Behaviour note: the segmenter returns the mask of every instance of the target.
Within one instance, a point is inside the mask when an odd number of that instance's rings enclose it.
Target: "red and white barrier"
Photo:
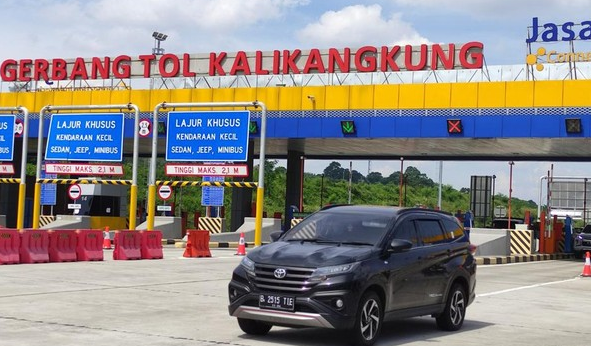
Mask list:
[[[19,251],[20,245],[20,235],[18,230],[12,229],[6,229],[2,228],[0,231],[0,264],[16,264],[20,262],[20,255]]]
[[[161,231],[155,230],[151,231],[139,231],[142,237],[141,248],[141,259],[163,259],[162,235]]]
[[[187,242],[185,250],[183,257],[211,257],[211,253],[209,247],[210,236],[209,231],[205,230],[187,230]]]
[[[42,263],[49,262],[49,236],[48,231],[44,230],[27,229],[20,231],[21,238],[20,251],[20,263]]]
[[[93,230],[90,229],[86,230],[75,230],[78,236],[78,240],[76,249],[77,259],[79,261],[103,261],[104,257],[102,245],[103,245],[103,235],[101,230]]]
[[[64,229],[60,230],[47,230],[49,238],[49,246],[48,250],[50,262],[71,262],[77,260],[77,243],[78,237],[76,230],[70,229],[71,230]]]
[[[141,252],[142,236],[139,231],[125,230],[115,231],[115,236],[114,240],[115,246],[113,252],[113,260],[126,260],[141,259],[142,257]]]

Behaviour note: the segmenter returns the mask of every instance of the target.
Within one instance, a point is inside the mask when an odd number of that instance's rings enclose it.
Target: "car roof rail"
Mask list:
[[[327,210],[335,207],[342,206],[351,206],[354,204],[329,204],[331,205],[327,205],[321,208],[320,210]]]
[[[405,207],[400,209],[400,212],[404,213],[407,212],[432,212],[446,215],[451,216],[453,216],[453,214],[447,211],[434,209],[429,208],[409,207]]]

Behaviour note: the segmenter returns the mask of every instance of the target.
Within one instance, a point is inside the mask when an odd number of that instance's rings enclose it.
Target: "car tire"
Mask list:
[[[583,257],[583,252],[581,251],[575,251],[574,253],[574,257],[577,259],[582,259]]]
[[[363,295],[359,303],[356,315],[355,323],[353,327],[350,331],[351,340],[353,345],[358,345],[369,346],[375,343],[380,333],[383,321],[383,306],[380,298],[374,291],[369,291]]]
[[[436,319],[437,326],[442,330],[449,331],[457,331],[462,327],[466,312],[467,302],[467,296],[464,288],[458,284],[454,284],[449,292],[444,310]]]
[[[239,318],[237,318],[239,326],[243,332],[247,334],[254,335],[265,335],[269,332],[272,327],[272,325],[262,322],[254,320]]]

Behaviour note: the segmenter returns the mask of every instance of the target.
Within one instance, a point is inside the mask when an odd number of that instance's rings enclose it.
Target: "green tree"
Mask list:
[[[324,170],[324,174],[326,178],[336,180],[345,178],[345,170],[341,165],[341,164],[335,161],[332,161]]]

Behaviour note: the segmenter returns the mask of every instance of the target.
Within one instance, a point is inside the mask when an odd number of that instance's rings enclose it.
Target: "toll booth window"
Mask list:
[[[108,196],[93,196],[92,201],[90,204],[90,211],[89,215],[94,216],[120,216],[120,197]]]
[[[90,215],[90,212],[92,201],[94,197],[92,196],[82,195],[78,202],[80,204],[80,208],[78,211],[74,210],[74,214],[81,215]]]

